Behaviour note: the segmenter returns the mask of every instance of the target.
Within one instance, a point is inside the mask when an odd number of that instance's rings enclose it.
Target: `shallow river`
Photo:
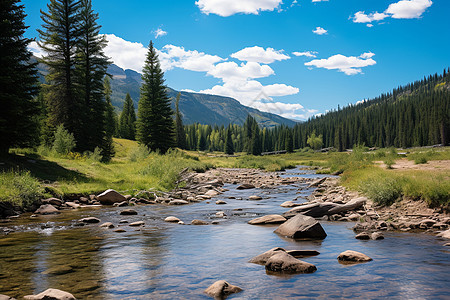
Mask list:
[[[428,234],[386,232],[384,241],[357,241],[351,229],[354,223],[336,222],[321,222],[328,235],[323,241],[297,241],[282,238],[273,233],[275,226],[255,226],[246,224],[248,220],[266,214],[281,213],[288,210],[279,206],[284,201],[307,196],[312,191],[299,189],[302,185],[283,186],[275,190],[236,190],[236,185],[225,185],[228,191],[211,201],[182,206],[138,206],[132,208],[138,211],[138,216],[119,216],[120,208],[108,208],[68,211],[56,216],[44,216],[33,220],[25,216],[6,225],[15,227],[17,231],[0,237],[0,293],[16,297],[40,292],[50,287],[69,291],[79,299],[211,299],[203,294],[203,290],[217,280],[223,279],[242,288],[243,292],[231,296],[227,299],[328,299],[332,298],[373,299],[450,299],[450,248],[442,245],[446,242]],[[317,266],[316,273],[287,276],[267,275],[263,266],[247,263],[250,258],[277,246],[287,249],[310,249],[319,251],[321,255],[302,259]],[[130,222],[144,220],[146,225],[139,230],[124,224],[125,233],[117,233],[110,229],[102,229],[96,224],[74,228],[75,221],[85,216],[94,216],[105,222],[109,221],[117,225],[123,218]],[[355,265],[340,265],[336,259],[339,253],[347,250],[361,251],[373,258],[372,262]],[[187,224],[194,219],[220,222],[216,225],[199,226],[171,224],[162,221],[169,215],[177,216]],[[290,175],[311,177],[317,176],[297,169],[288,171]],[[225,211],[228,219],[219,219],[214,216],[217,211]],[[263,196],[264,200],[248,201],[248,197],[255,194]],[[216,199],[224,199],[228,204],[216,205]],[[228,199],[232,196],[243,199]]]

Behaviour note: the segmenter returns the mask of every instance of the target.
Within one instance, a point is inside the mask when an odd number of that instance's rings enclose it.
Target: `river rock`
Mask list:
[[[222,200],[217,200],[215,203],[218,205],[223,205],[228,203]]]
[[[145,222],[143,221],[135,221],[137,222],[130,223],[129,226],[131,226],[136,227],[145,225]]]
[[[124,209],[126,210],[122,210],[120,213],[120,215],[136,215],[138,214],[137,211],[136,211],[132,209]]]
[[[428,219],[424,219],[426,220],[422,220],[419,225],[419,228],[424,229],[430,228],[431,227],[435,224],[436,224],[437,221],[436,220]]]
[[[249,184],[246,183],[242,184],[235,189],[241,190],[250,189],[252,189],[256,187],[252,184]]]
[[[113,228],[115,227],[113,223],[109,222],[106,222],[102,224],[99,226],[102,228]]]
[[[281,252],[286,252],[286,250],[282,248],[278,247],[274,248],[273,248],[249,260],[249,263],[253,263],[263,265],[265,265],[269,258],[272,256]]]
[[[285,251],[289,254],[296,258],[303,257],[312,256],[316,256],[320,254],[321,253],[315,250],[288,250],[290,251]]]
[[[33,213],[43,215],[58,214],[60,213],[53,205],[49,204],[46,204],[42,205]]]
[[[346,218],[350,221],[357,221],[359,220],[361,216],[359,214],[355,213],[351,214]]]
[[[254,225],[271,224],[276,224],[285,222],[286,220],[287,219],[280,215],[272,214],[274,215],[268,215],[256,218],[252,220],[248,221],[248,224]]]
[[[61,266],[56,266],[48,269],[43,272],[42,273],[42,274],[47,275],[61,275],[73,272],[74,271],[73,268],[68,265],[59,265]]]
[[[189,204],[189,202],[185,200],[172,200],[167,204],[172,205],[182,205]]]
[[[284,207],[295,207],[303,205],[300,203],[295,203],[292,201],[286,201],[284,202],[279,206]]]
[[[97,200],[102,204],[107,205],[111,205],[115,203],[120,202],[126,201],[126,200],[125,196],[122,195],[116,191],[112,189],[109,189],[96,196]]]
[[[318,179],[309,184],[310,185],[306,188],[316,187],[318,186],[326,180],[326,177],[324,177],[319,179]]]
[[[213,197],[219,195],[220,193],[214,190],[209,190],[204,194],[211,197]]]
[[[191,221],[191,224],[194,225],[208,225],[208,222],[196,219],[195,219]]]
[[[299,214],[279,226],[274,232],[280,235],[295,239],[300,238],[320,239],[324,239],[327,235],[322,227],[318,221],[311,217],[306,216]]]
[[[170,216],[168,217],[167,217],[163,220],[166,222],[171,222],[176,223],[180,222],[180,219],[174,216]]]
[[[345,204],[340,204],[332,202],[316,202],[296,207],[287,212],[282,215],[288,218],[292,217],[298,214],[302,214],[316,218],[319,218],[325,215],[332,215],[342,213],[353,210],[357,209],[367,202],[367,198],[363,197],[353,199]]]
[[[351,250],[347,250],[339,254],[340,255],[336,258],[340,261],[347,262],[365,262],[372,261],[372,258],[362,253],[355,251]]]
[[[42,204],[50,204],[56,206],[61,206],[63,203],[63,201],[57,198],[52,197],[50,198],[44,199],[42,200]]]
[[[24,299],[29,300],[76,300],[76,298],[71,294],[67,292],[58,289],[54,289],[50,288],[41,293],[36,295],[32,295],[24,296]]]
[[[83,223],[99,223],[100,221],[100,219],[93,217],[88,217],[80,219],[79,218],[78,222]]]
[[[114,232],[121,233],[126,232],[126,230],[122,228],[118,228],[114,230]]]
[[[366,232],[362,232],[358,234],[354,237],[357,239],[362,240],[367,240],[371,239],[371,236]]]
[[[371,237],[372,240],[379,240],[384,239],[384,237],[382,233],[380,232],[373,232],[370,237]]]
[[[240,287],[236,286],[230,284],[224,280],[221,280],[217,281],[207,288],[204,292],[208,295],[215,298],[216,299],[225,299],[225,297],[231,294],[241,292],[242,290]]]
[[[80,207],[81,205],[74,202],[65,202],[65,206],[66,204],[67,206],[75,209]]]
[[[265,267],[267,271],[276,272],[296,274],[301,273],[313,273],[318,269],[314,265],[297,259],[291,255],[282,251],[272,256],[266,261]]]
[[[14,298],[6,295],[0,294],[0,300],[17,300]]]
[[[225,212],[224,211],[220,211],[215,213],[216,217],[222,218],[226,216],[227,216]]]
[[[124,207],[129,205],[127,201],[123,201],[121,202],[117,202],[112,205],[115,207]]]
[[[438,236],[446,239],[450,239],[450,229],[445,231],[444,231],[438,234]]]

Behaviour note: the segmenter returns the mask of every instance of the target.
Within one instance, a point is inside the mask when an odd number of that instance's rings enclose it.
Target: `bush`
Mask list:
[[[395,164],[395,160],[391,157],[387,157],[384,161],[384,163],[388,169],[392,169],[392,165]]]
[[[393,177],[383,176],[377,174],[373,176],[370,176],[365,180],[360,183],[360,190],[376,203],[380,205],[390,205],[393,203],[402,195],[401,190],[401,186],[397,179]]]
[[[55,133],[55,141],[54,139],[52,150],[59,154],[64,155],[66,155],[74,149],[76,145],[76,142],[73,135],[66,130],[63,125],[59,125]]]
[[[87,151],[84,155],[89,160],[93,162],[101,162],[103,158],[101,153],[101,149],[98,147],[97,146],[94,150],[94,152]]]
[[[141,161],[146,159],[150,155],[150,151],[147,146],[143,145],[139,145],[139,146],[131,150],[129,156],[129,160],[132,162]]]
[[[416,154],[414,160],[415,164],[426,164],[428,162],[427,158],[425,154]]]
[[[18,172],[10,171],[0,173],[0,199],[3,201],[10,202],[26,209],[28,208],[42,197],[44,191],[39,181],[35,178],[30,175],[30,172]]]

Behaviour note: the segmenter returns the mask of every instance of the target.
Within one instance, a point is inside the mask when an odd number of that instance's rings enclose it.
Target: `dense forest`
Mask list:
[[[390,93],[384,94],[376,98],[335,110],[309,120],[303,123],[298,123],[293,127],[281,126],[271,129],[262,129],[258,130],[261,152],[298,149],[308,147],[314,148],[333,147],[340,151],[351,148],[355,145],[364,145],[370,147],[406,147],[442,144],[446,145],[450,139],[450,78],[449,69],[444,71],[442,75],[435,74],[410,84],[395,89]],[[186,138],[186,149],[199,150],[224,151],[226,132],[226,127],[195,124],[185,126]],[[247,122],[244,126],[230,125],[235,152],[247,151],[250,140]]]

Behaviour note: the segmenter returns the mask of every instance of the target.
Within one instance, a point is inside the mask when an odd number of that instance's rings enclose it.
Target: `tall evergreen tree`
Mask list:
[[[43,22],[43,30],[39,29],[40,39],[39,45],[47,54],[42,58],[42,62],[48,66],[49,72],[46,78],[47,83],[46,88],[46,97],[48,116],[48,126],[50,130],[55,130],[57,125],[63,124],[68,131],[76,134],[75,139],[79,138],[81,133],[78,116],[81,108],[76,99],[77,93],[75,86],[75,58],[77,47],[80,37],[80,16],[79,12],[80,8],[80,1],[76,0],[50,0],[50,4],[47,4],[48,12],[41,11],[41,18]]]
[[[93,11],[91,0],[80,0],[79,23],[79,27],[78,31],[80,34],[77,45],[76,58],[76,76],[75,80],[78,87],[77,102],[79,107],[77,128],[74,132],[77,142],[77,146],[79,150],[93,150],[96,146],[100,146],[105,138],[105,111],[109,108],[104,100],[104,79],[107,68],[110,63],[104,53],[104,49],[107,43],[104,35],[99,34],[101,26],[97,24],[98,14]],[[110,127],[107,135],[112,135]],[[113,118],[113,115],[108,113],[108,117]],[[114,122],[110,120],[106,122]]]
[[[19,4],[19,0],[2,0],[0,3],[0,101],[1,105],[0,112],[0,154],[6,154],[9,148],[15,146],[33,146],[38,140],[38,122],[39,106],[38,101],[33,98],[37,93],[37,77],[36,64],[28,64],[32,54],[27,49],[30,40],[23,37],[26,27],[24,21],[25,17],[24,6]]]
[[[108,75],[104,79],[104,92],[106,103],[106,107],[104,115],[105,125],[105,133],[101,147],[102,162],[103,161],[108,163],[115,154],[113,142],[113,136],[116,129],[114,108],[111,102],[111,96],[112,92],[110,84],[110,79]]]
[[[230,124],[226,130],[225,143],[225,148],[224,150],[225,154],[232,155],[234,154],[234,147],[233,143],[231,126]]]
[[[182,149],[186,149],[186,136],[179,107],[179,102],[181,94],[180,92],[179,92],[176,97],[176,101],[175,105],[176,109],[176,117],[175,121],[176,135],[176,146]]]
[[[289,129],[286,132],[286,136],[285,145],[286,151],[289,153],[293,153],[294,151],[293,138],[291,133]]]
[[[137,140],[142,144],[148,147],[152,150],[158,150],[164,153],[170,148],[174,146],[175,141],[174,134],[175,136],[174,123],[172,117],[173,113],[164,83],[164,74],[161,69],[157,54],[152,42],[150,41],[149,47],[142,74],[143,83],[141,87],[141,95],[138,108],[137,133]]]
[[[126,139],[135,140],[136,134],[136,116],[134,107],[133,102],[130,95],[127,93],[123,107],[122,113],[121,113],[119,121],[119,133],[120,137]]]

